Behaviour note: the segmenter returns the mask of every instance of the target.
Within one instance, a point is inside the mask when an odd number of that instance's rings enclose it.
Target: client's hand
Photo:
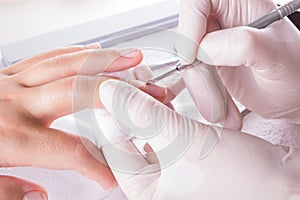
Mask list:
[[[146,139],[148,143],[143,150],[147,153],[145,158],[129,140],[113,144],[107,144],[102,147],[103,153],[119,184],[129,199],[203,199],[210,200],[221,199],[225,200],[240,199],[250,200],[255,199],[265,200],[269,199],[276,200],[289,199],[299,188],[300,177],[288,167],[281,161],[287,153],[280,147],[276,146],[250,135],[232,130],[210,127],[182,116],[136,88],[123,82],[112,80],[108,80],[100,85],[100,97],[104,106],[113,117],[121,132],[126,133],[133,137]]]
[[[49,128],[52,121],[64,115],[72,113],[86,107],[102,107],[101,101],[96,102],[86,99],[89,93],[94,94],[91,90],[92,85],[102,84],[98,77],[92,75],[104,72],[111,72],[126,69],[137,65],[143,59],[140,51],[136,49],[131,49],[119,51],[115,50],[99,50],[99,45],[91,45],[87,46],[76,46],[59,49],[24,60],[0,71],[0,167],[31,166],[53,169],[68,170],[74,170],[98,183],[105,189],[111,189],[116,183],[110,170],[105,164],[102,154],[92,142],[86,139],[57,130]],[[45,190],[41,187],[32,183],[12,177],[0,176],[0,199],[10,199],[14,200],[27,199],[46,199],[47,195]],[[105,76],[102,80],[109,79]]]

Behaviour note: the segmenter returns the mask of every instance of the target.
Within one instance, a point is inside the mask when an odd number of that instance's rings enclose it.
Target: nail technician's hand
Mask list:
[[[97,182],[106,190],[117,184],[110,170],[105,163],[102,154],[92,142],[86,139],[57,130],[49,127],[53,120],[87,107],[102,107],[101,102],[87,99],[87,95],[94,94],[92,87],[101,84],[101,80],[93,75],[103,72],[110,72],[127,69],[136,65],[142,60],[142,54],[138,49],[121,50],[99,50],[99,45],[90,45],[88,46],[75,46],[67,48],[62,48],[27,59],[0,71],[0,167],[31,166],[53,169],[68,170],[75,170],[79,173]],[[13,177],[0,176],[0,199],[11,199],[15,200],[28,199],[43,199],[47,197],[45,190],[39,186]],[[108,79],[103,76],[103,80]]]
[[[225,200],[240,199],[250,200],[254,199],[263,200],[268,199],[277,200],[288,199],[299,189],[299,171],[293,171],[286,165],[282,164],[281,160],[286,154],[281,147],[277,147],[250,135],[227,129],[222,130],[214,127],[210,127],[182,116],[146,94],[126,83],[114,80],[108,80],[100,85],[100,97],[105,107],[122,129],[126,133],[137,138],[145,138],[148,143],[144,148],[147,153],[146,158],[142,156],[130,140],[102,146],[103,153],[115,176],[120,186],[129,199],[140,199],[144,200],[161,199],[204,199],[208,200],[221,199]],[[220,139],[213,149],[217,136],[221,135]],[[111,133],[108,131],[105,135]]]
[[[248,108],[266,118],[283,118],[296,123],[300,123],[300,66],[299,68],[300,59],[298,49],[300,42],[300,33],[296,28],[287,18],[272,24],[265,28],[260,30],[243,26],[252,22],[260,17],[276,8],[275,2],[268,0],[253,0],[249,1],[241,0],[233,0],[229,1],[221,0],[181,0],[180,13],[179,32],[194,42],[180,43],[177,48],[180,54],[190,58],[196,58],[210,65],[221,66],[217,71],[231,96],[238,100]],[[202,93],[195,82],[199,76],[196,69],[190,69],[182,73],[185,80],[195,93],[197,102],[197,94]]]

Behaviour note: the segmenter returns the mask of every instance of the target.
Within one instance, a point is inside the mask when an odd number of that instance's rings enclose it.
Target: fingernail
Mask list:
[[[23,200],[47,200],[47,196],[43,193],[39,191],[32,191],[28,192],[24,195]]]
[[[165,97],[167,93],[166,88],[164,88],[154,85],[146,85],[145,90],[148,94],[154,97]]]
[[[135,58],[139,56],[140,52],[140,50],[135,48],[132,48],[128,49],[121,49],[119,50],[120,56],[127,58]]]
[[[152,78],[153,75],[150,69],[145,66],[142,66],[135,68],[134,72],[137,80],[143,81],[145,82]]]
[[[98,43],[93,43],[85,45],[85,48],[88,49],[100,49],[101,47],[102,46]]]

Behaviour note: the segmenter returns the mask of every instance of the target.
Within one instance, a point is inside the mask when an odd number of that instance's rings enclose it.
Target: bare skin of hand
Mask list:
[[[63,170],[73,170],[95,181],[105,189],[110,189],[116,185],[115,179],[107,165],[101,151],[89,140],[58,130],[50,128],[51,123],[57,118],[87,107],[102,107],[101,101],[85,101],[85,94],[89,93],[91,84],[100,85],[102,81],[108,79],[108,77],[100,79],[94,75],[104,72],[110,72],[128,69],[140,63],[142,59],[142,52],[136,49],[118,50],[100,50],[99,45],[93,44],[86,46],[75,46],[54,50],[19,62],[0,71],[0,167],[29,166]],[[47,192],[40,186],[14,177],[0,176],[0,199],[47,199]],[[77,102],[74,108],[74,101]]]

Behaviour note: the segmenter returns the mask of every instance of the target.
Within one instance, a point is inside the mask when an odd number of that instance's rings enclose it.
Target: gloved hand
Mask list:
[[[129,199],[208,199],[221,199],[225,200],[238,199],[260,199],[264,200],[268,199],[277,200],[288,199],[299,187],[300,178],[295,176],[300,171],[292,173],[288,170],[284,170],[285,165],[280,161],[286,153],[281,147],[275,146],[250,135],[227,129],[221,129],[214,127],[210,127],[180,115],[136,88],[123,82],[112,80],[108,80],[100,85],[100,98],[104,106],[113,117],[114,121],[122,134],[148,141],[143,150],[148,154],[144,157],[130,140],[113,143],[102,146],[103,153],[119,184]],[[105,135],[110,134],[110,130],[103,130]]]
[[[241,0],[233,0],[229,1],[221,0],[213,0],[209,1],[201,0],[182,0],[180,7],[179,32],[183,35],[181,41],[177,47],[179,54],[190,59],[196,58],[210,65],[221,66],[217,68],[220,76],[230,95],[242,103],[244,106],[266,118],[283,118],[295,123],[300,123],[300,66],[299,68],[300,59],[298,51],[298,47],[300,43],[300,33],[292,23],[287,19],[274,23],[263,29],[259,30],[243,26],[252,22],[260,17],[276,8],[275,2],[268,0],[253,0],[249,1]],[[190,69],[182,72],[184,80],[194,89],[189,91],[195,95],[192,95],[197,103],[203,88],[197,89],[197,78],[202,75],[197,73],[198,69]]]

